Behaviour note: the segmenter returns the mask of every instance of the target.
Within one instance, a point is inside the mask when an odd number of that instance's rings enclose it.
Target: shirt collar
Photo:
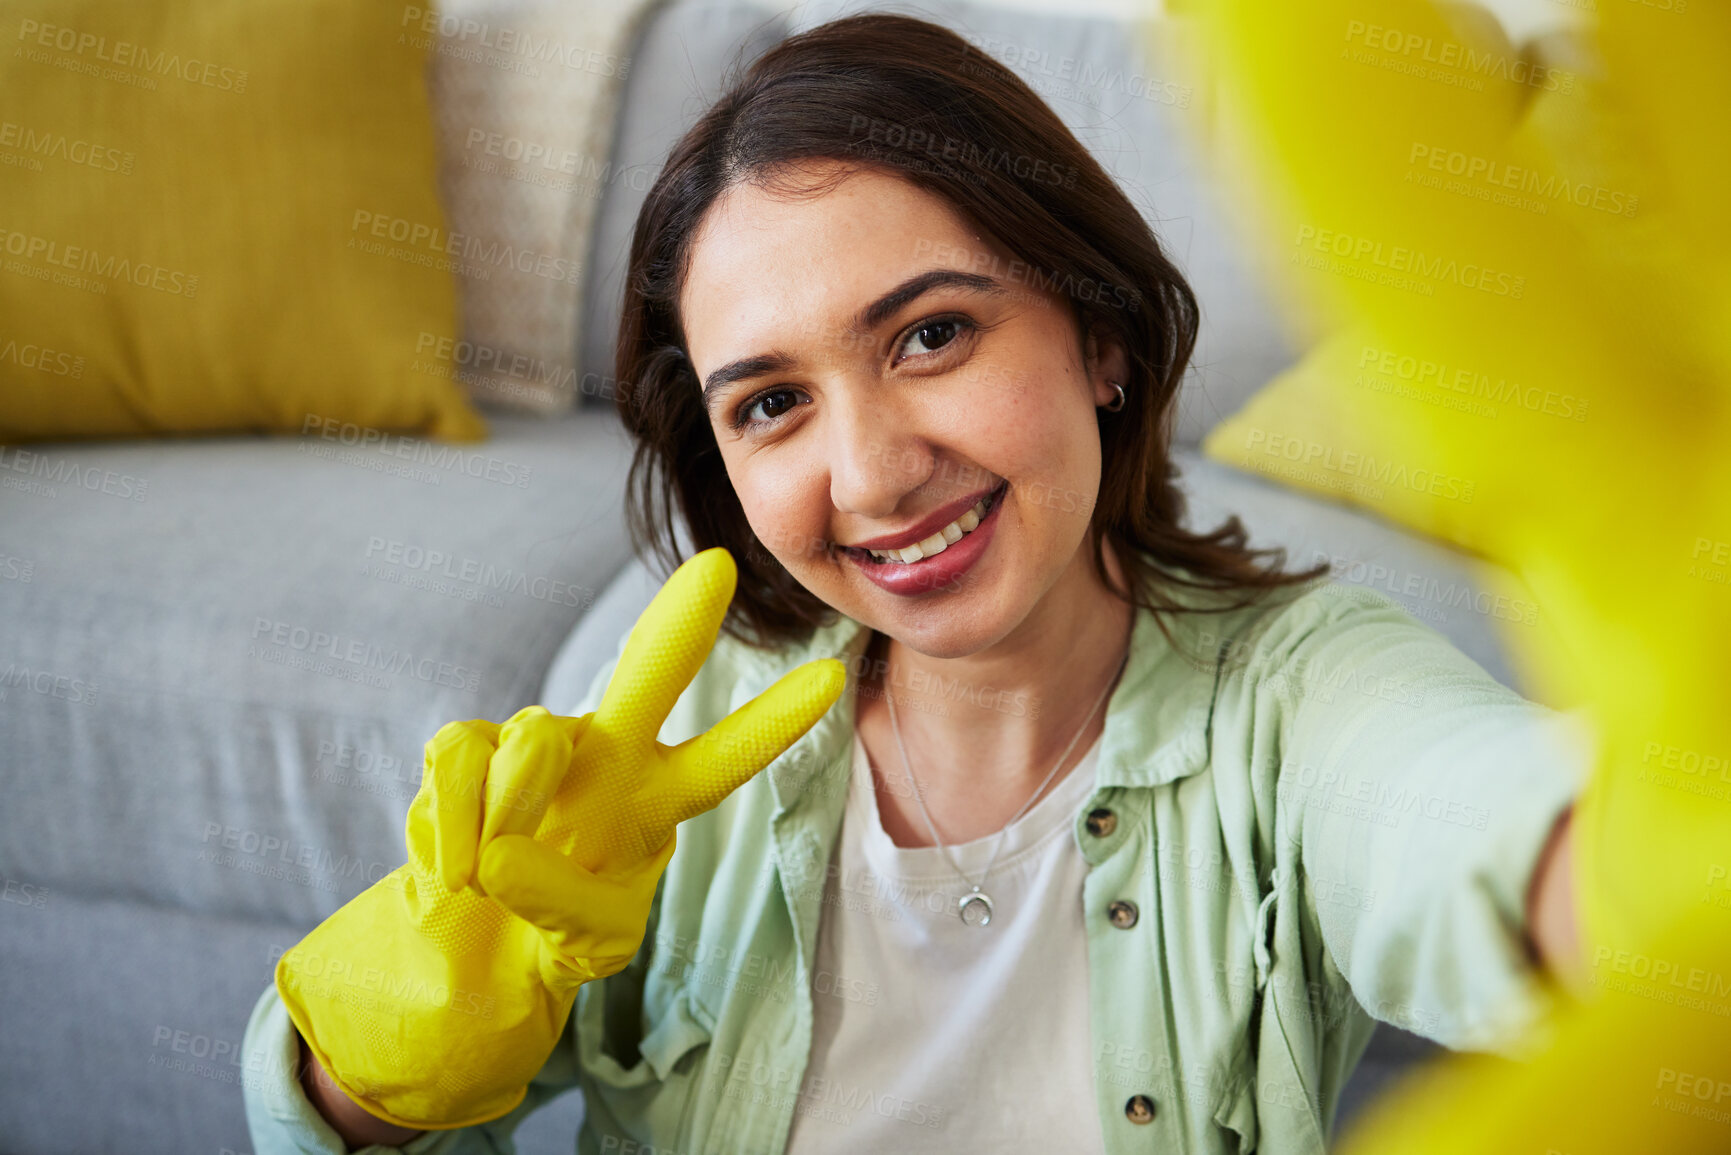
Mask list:
[[[1134,615],[1127,666],[1109,701],[1096,774],[1098,787],[1159,787],[1200,772],[1209,762],[1209,735],[1218,664],[1217,636],[1223,615],[1216,613],[1166,614],[1169,640],[1151,611],[1140,607]],[[762,685],[805,662],[826,657],[840,658],[848,668],[849,687],[841,700],[771,767],[770,779],[782,812],[800,804],[816,785],[832,804],[845,795],[854,726],[855,685],[872,632],[860,622],[838,614],[838,620],[815,630],[807,641],[771,650],[750,649],[741,664],[761,666],[752,682]]]

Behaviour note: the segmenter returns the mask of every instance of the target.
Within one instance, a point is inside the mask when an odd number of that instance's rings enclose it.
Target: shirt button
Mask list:
[[[1109,837],[1115,830],[1117,823],[1117,819],[1113,811],[1107,808],[1097,808],[1088,813],[1085,821],[1088,832],[1095,837],[1102,838]]]
[[[1151,1097],[1138,1093],[1127,1100],[1124,1108],[1126,1117],[1133,1123],[1140,1125],[1144,1125],[1152,1122],[1156,1112],[1155,1102]]]
[[[1120,929],[1128,929],[1136,925],[1139,917],[1139,911],[1135,903],[1127,900],[1115,900],[1108,906],[1108,916],[1113,925]]]

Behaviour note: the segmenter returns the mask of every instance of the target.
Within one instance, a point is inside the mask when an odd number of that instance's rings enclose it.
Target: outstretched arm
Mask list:
[[[1284,828],[1299,847],[1302,887],[1331,956],[1355,998],[1374,1015],[1456,1049],[1517,1054],[1556,994],[1568,994],[1570,959],[1584,962],[1576,936],[1566,816],[1580,795],[1593,754],[1591,720],[1524,699],[1430,628],[1387,598],[1325,586],[1300,599],[1247,641],[1246,679],[1279,744],[1276,792]],[[1365,902],[1343,902],[1335,891],[1343,885],[1362,887]]]
[[[1572,872],[1572,825],[1573,809],[1572,805],[1556,820],[1533,874],[1526,896],[1526,917],[1530,947],[1538,960],[1553,974],[1578,993],[1585,986],[1585,960],[1582,953]]]

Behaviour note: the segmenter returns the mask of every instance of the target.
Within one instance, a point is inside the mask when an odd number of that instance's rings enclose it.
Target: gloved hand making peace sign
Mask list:
[[[674,850],[676,824],[711,809],[804,734],[838,698],[845,684],[844,666],[834,659],[811,662],[790,673],[707,732],[671,748],[656,739],[672,707],[707,658],[732,597],[737,571],[726,550],[711,548],[677,569],[636,623],[597,711],[576,719],[526,707],[502,725],[482,720],[448,723],[427,743],[423,781],[406,820],[407,863],[349,902],[280,959],[275,982],[294,1022],[321,1064],[349,1096],[377,1117],[405,1127],[439,1129],[482,1123],[511,1111],[556,1044],[582,982],[622,971],[641,945],[656,886]]]

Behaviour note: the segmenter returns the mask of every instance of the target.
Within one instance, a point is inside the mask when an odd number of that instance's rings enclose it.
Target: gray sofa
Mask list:
[[[629,444],[608,407],[590,404],[557,419],[493,414],[494,438],[468,451],[514,468],[433,467],[405,475],[388,453],[316,437],[195,439],[7,448],[0,460],[0,1073],[0,1150],[18,1155],[102,1152],[248,1152],[237,1052],[246,1019],[280,952],[402,858],[401,824],[419,777],[421,743],[445,720],[505,716],[530,702],[568,711],[654,588],[657,578],[630,559],[620,504]],[[1029,77],[1126,186],[1193,281],[1204,303],[1205,339],[1182,397],[1179,452],[1195,525],[1242,515],[1258,544],[1287,546],[1295,563],[1333,558],[1342,579],[1426,592],[1409,605],[1499,678],[1518,687],[1492,620],[1435,593],[1474,587],[1468,559],[1375,520],[1200,459],[1197,439],[1293,358],[1240,242],[1177,126],[1183,87],[1154,74],[1115,21],[931,3],[912,10],[948,22]],[[615,129],[613,166],[656,166],[671,140],[717,90],[725,69],[844,6],[682,0],[659,8],[641,31]],[[621,268],[643,181],[609,185],[595,227],[579,357],[587,383],[607,380]],[[1385,1026],[1349,1091],[1345,1117],[1430,1045]],[[522,1151],[570,1151],[581,1102],[571,1094],[542,1111],[519,1133]]]

